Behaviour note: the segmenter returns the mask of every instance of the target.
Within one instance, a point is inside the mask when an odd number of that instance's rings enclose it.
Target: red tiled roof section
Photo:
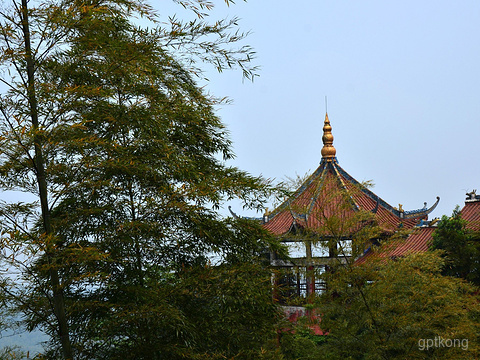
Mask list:
[[[295,220],[289,211],[283,211],[274,217],[268,222],[263,226],[269,230],[276,235],[281,235],[287,233]]]
[[[333,230],[327,228],[337,219],[337,232],[340,228],[345,235],[352,231],[352,224],[348,222],[359,209],[375,212],[375,217],[379,225],[386,231],[391,232],[401,227],[408,229],[413,228],[426,215],[420,215],[414,218],[404,219],[399,218],[394,209],[360,184],[336,164],[322,162],[320,166],[293,196],[273,212],[270,219],[264,226],[275,235],[282,235],[287,233],[295,223],[320,234],[331,235]],[[378,207],[376,199],[379,199]]]
[[[415,229],[411,235],[404,240],[400,240],[397,242],[398,246],[390,252],[389,256],[396,257],[400,256],[404,256],[410,253],[423,252],[427,251],[431,244],[433,237],[433,233],[436,228],[432,227],[421,227]]]
[[[290,205],[288,201],[280,206],[281,210],[272,217],[264,226],[274,234],[277,235],[282,235],[289,231],[292,225],[296,220],[292,212],[301,214],[304,213],[313,196],[318,185],[318,182],[315,178],[302,192],[293,195]]]
[[[400,224],[402,224],[404,228],[409,229],[414,227],[422,217],[406,219],[401,219],[383,206],[379,205],[377,211],[376,209],[375,217],[379,225],[386,231],[393,231],[399,228]],[[346,179],[345,177],[341,176],[342,180],[345,184],[356,204],[365,211],[372,211],[376,208],[377,202],[360,189],[360,185],[354,184]]]
[[[376,251],[371,251],[356,260],[356,264],[364,263],[369,257],[390,258],[402,257],[409,254],[427,251],[430,246],[433,239],[433,233],[436,228],[432,227],[421,227],[419,228],[415,228],[413,232],[405,239],[400,239],[384,244]]]
[[[343,188],[334,174],[329,170],[325,175],[320,184],[321,188],[316,190],[317,192],[312,200],[308,211],[307,228],[314,229],[317,233],[327,235],[333,235],[335,232],[343,234],[348,233],[351,229],[351,225],[348,220],[352,218],[355,214],[354,205],[347,196]]]
[[[475,231],[480,231],[480,201],[476,201],[474,202],[466,202],[465,205],[461,211],[461,218],[467,222],[466,225],[467,229]]]
[[[273,216],[264,226],[276,235],[281,235],[286,233],[290,229],[294,222],[318,233],[323,233],[326,235],[331,235],[331,231],[328,226],[332,225],[332,219],[342,219],[342,222],[338,221],[338,225],[341,226],[348,223],[346,220],[352,217],[355,212],[353,203],[348,203],[349,201],[341,184],[331,169],[322,172],[322,176],[318,176],[311,181],[302,192],[292,199],[290,203],[282,205],[284,208]]]

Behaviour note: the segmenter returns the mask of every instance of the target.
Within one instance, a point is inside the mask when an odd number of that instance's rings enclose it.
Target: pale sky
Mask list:
[[[321,139],[325,108],[325,96],[328,96],[328,110],[340,165],[358,181],[372,180],[375,185],[372,191],[392,205],[402,204],[405,210],[421,209],[425,200],[430,207],[440,195],[440,204],[429,218],[450,214],[457,204],[464,206],[465,192],[480,188],[480,168],[477,164],[480,128],[480,0],[446,1],[386,1],[252,0],[227,7],[222,0],[213,0],[217,5],[215,12],[223,16],[239,16],[241,29],[253,31],[245,42],[255,48],[257,55],[254,63],[262,68],[254,82],[242,81],[240,71],[207,74],[211,81],[205,86],[214,96],[230,96],[234,105],[223,106],[218,113],[229,128],[237,157],[231,164],[251,173],[280,180],[314,171],[320,163]],[[173,2],[163,0],[160,4],[151,2],[162,13],[172,15]],[[235,207],[237,214],[252,216],[257,215]]]
[[[315,170],[319,164],[326,95],[328,99],[328,113],[333,129],[339,164],[358,181],[372,180],[375,185],[373,191],[394,207],[401,203],[406,211],[422,208],[425,201],[431,206],[438,195],[442,200],[429,219],[450,213],[457,204],[463,206],[466,192],[480,187],[480,169],[477,158],[480,147],[480,19],[480,1],[320,1],[250,0],[247,4],[239,1],[227,11],[241,18],[241,28],[253,31],[247,42],[257,50],[256,63],[261,66],[260,75],[253,83],[242,82],[240,73],[231,72],[212,76],[208,89],[217,96],[229,95],[235,104],[221,108],[219,114],[230,129],[237,157],[233,164],[253,174],[278,179]]]

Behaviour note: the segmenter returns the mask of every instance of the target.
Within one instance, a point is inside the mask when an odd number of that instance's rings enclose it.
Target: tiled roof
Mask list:
[[[356,260],[356,263],[362,263],[372,256],[377,256],[383,258],[393,258],[403,256],[405,256],[410,253],[427,251],[433,239],[433,233],[436,228],[434,227],[420,227],[422,228],[417,228],[404,240],[398,240],[385,244],[377,251],[369,251],[363,256]],[[475,231],[480,231],[480,201],[467,201],[461,211],[461,218],[466,221],[466,228]]]
[[[362,263],[374,256],[381,258],[391,258],[402,257],[414,253],[427,251],[433,239],[433,233],[436,228],[434,227],[416,227],[413,231],[406,239],[399,239],[384,244],[376,251],[369,251],[363,256],[356,260],[356,264]]]
[[[352,218],[357,211],[362,210],[372,212],[379,225],[386,231],[390,232],[400,227],[408,229],[412,228],[422,219],[426,219],[428,215],[436,205],[429,209],[424,208],[416,211],[406,212],[401,212],[387,203],[357,181],[338,165],[337,160],[329,161],[323,159],[319,167],[292,196],[270,214],[264,226],[276,235],[287,234],[294,224],[324,235],[329,235],[328,223],[327,219],[337,218],[343,220],[338,222],[340,226],[348,223],[348,219]],[[343,235],[348,235],[352,229],[343,229]]]
[[[405,240],[397,242],[397,247],[391,251],[389,255],[393,257],[404,256],[409,253],[422,252],[427,251],[432,241],[432,235],[436,228],[434,227],[421,227],[415,229],[412,234],[408,236]]]
[[[476,201],[472,202],[466,202],[465,205],[461,211],[461,218],[464,219],[467,223],[466,225],[468,229],[475,231],[480,231],[480,201]]]

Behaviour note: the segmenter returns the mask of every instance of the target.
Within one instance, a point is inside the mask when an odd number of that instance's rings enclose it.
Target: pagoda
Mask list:
[[[326,113],[323,129],[321,157],[320,165],[303,183],[298,189],[279,206],[271,212],[266,212],[263,217],[263,226],[279,238],[289,248],[290,260],[276,258],[275,254],[271,254],[271,266],[287,269],[291,273],[286,280],[294,295],[305,296],[320,291],[325,286],[313,275],[308,275],[326,270],[335,256],[338,261],[338,251],[333,251],[332,244],[325,245],[332,236],[342,240],[344,249],[351,248],[351,234],[360,229],[365,222],[375,222],[383,234],[391,234],[400,229],[411,229],[419,223],[428,219],[428,214],[434,210],[440,198],[429,208],[424,204],[423,208],[406,212],[400,204],[398,208],[392,206],[370,190],[367,185],[357,181],[339,165],[333,141],[332,126]],[[347,261],[351,253],[343,252],[341,261]],[[362,218],[361,214],[367,214],[366,219]]]

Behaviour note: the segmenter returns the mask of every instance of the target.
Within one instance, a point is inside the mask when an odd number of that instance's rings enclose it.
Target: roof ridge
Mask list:
[[[380,203],[381,206],[393,213],[398,217],[400,217],[399,215],[399,211],[394,207],[377,195],[370,190],[363,184],[357,180],[347,172],[338,164],[336,164],[337,169],[341,175],[345,177],[350,181],[359,186],[360,190],[366,195],[374,201]]]
[[[326,164],[322,161],[319,166],[302,184],[291,196],[284,201],[278,206],[269,213],[269,220],[275,216],[279,213],[288,208],[292,202],[300,196],[308,187],[313,181],[317,177],[322,175]]]
[[[305,213],[306,219],[307,221],[309,215],[313,209],[313,208],[320,193],[322,188],[325,181],[324,175],[327,170],[328,163],[327,166],[324,166],[323,170],[320,176],[321,181],[319,181],[309,204]]]
[[[348,195],[355,207],[355,210],[358,211],[361,209],[353,197],[350,193],[337,168],[337,166],[341,168],[338,164],[335,163],[335,165],[333,165],[334,170],[341,184],[345,191]],[[359,182],[355,180],[357,183]]]

